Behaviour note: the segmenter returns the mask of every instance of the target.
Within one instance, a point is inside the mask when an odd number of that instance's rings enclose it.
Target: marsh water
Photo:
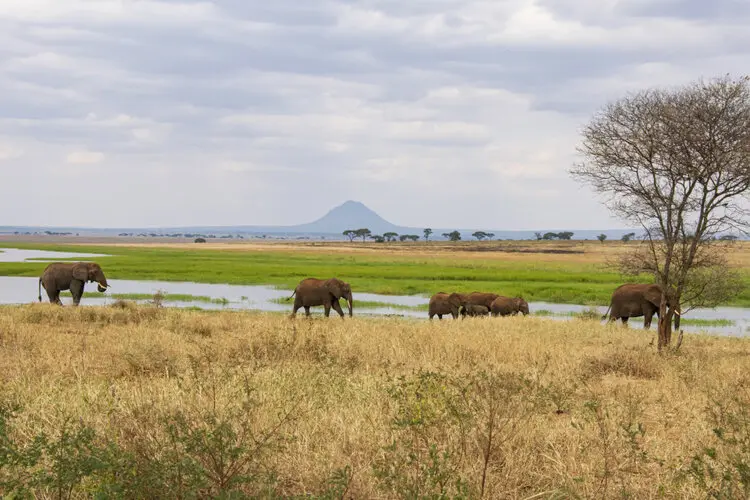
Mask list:
[[[118,296],[125,294],[153,295],[159,292],[170,295],[180,295],[182,300],[164,300],[162,305],[170,307],[198,307],[203,309],[260,310],[264,311],[291,312],[293,300],[278,302],[292,295],[292,290],[258,285],[238,285],[156,281],[124,280],[109,279],[110,289],[104,295],[96,292],[94,296],[84,296],[81,305],[108,305],[116,301]],[[429,296],[400,296],[359,293],[354,291],[354,310],[356,315],[395,316],[427,318],[426,309],[413,309],[429,302]],[[750,308],[720,307],[714,309],[698,309],[691,311],[684,316],[684,320],[727,320],[731,325],[713,326],[683,325],[685,332],[704,332],[735,336],[750,336]],[[4,277],[0,276],[0,304],[21,304],[38,301],[38,277]],[[74,258],[85,260],[101,256],[101,254],[77,254],[35,250],[1,249],[0,262],[46,261],[51,259]],[[532,314],[544,312],[545,317],[557,320],[571,320],[574,314],[588,310],[589,306],[540,302],[530,302],[529,306]],[[630,328],[642,328],[643,318],[634,318],[629,321]],[[61,297],[64,305],[72,304],[72,299],[68,294]],[[383,305],[359,306],[358,302],[377,302]],[[95,284],[87,284],[86,292],[95,292]],[[606,305],[595,308],[603,315],[606,311]],[[315,314],[322,314],[322,307],[310,309]],[[42,300],[47,302],[46,292],[42,289]],[[654,317],[653,329],[657,321]]]
[[[60,259],[79,258],[83,261],[94,258],[108,256],[104,254],[79,254],[73,253],[52,251],[19,249],[7,248],[2,248],[0,251],[0,262],[23,262],[32,260],[39,262],[51,261]]]

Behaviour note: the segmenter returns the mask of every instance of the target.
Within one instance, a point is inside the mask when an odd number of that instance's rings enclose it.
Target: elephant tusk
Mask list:
[[[674,313],[675,315],[680,316],[680,312],[675,310]]]

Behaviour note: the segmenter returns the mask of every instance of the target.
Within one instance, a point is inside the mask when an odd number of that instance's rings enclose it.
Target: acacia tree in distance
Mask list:
[[[342,234],[347,237],[348,237],[350,242],[353,241],[354,238],[357,237],[357,234],[355,230],[348,229],[348,230],[343,231],[343,233]]]
[[[366,238],[370,237],[372,233],[370,232],[372,231],[367,228],[362,228],[355,230],[355,234],[357,237],[361,237],[363,242],[365,242]]]
[[[582,145],[578,149],[585,159],[571,169],[571,174],[605,196],[605,203],[614,214],[643,228],[644,240],[634,253],[626,254],[620,263],[622,270],[630,274],[651,273],[664,290],[659,310],[658,351],[671,344],[671,322],[673,311],[666,309],[667,294],[673,294],[680,305],[715,306],[739,292],[738,275],[729,269],[722,242],[716,240],[715,235],[728,230],[746,228],[748,212],[743,203],[750,187],[750,78],[733,79],[729,75],[707,82],[701,80],[672,90],[652,89],[639,92],[605,106],[584,129]]]
[[[424,238],[427,242],[428,241],[430,236],[433,232],[434,231],[430,228],[426,228],[423,230]]]

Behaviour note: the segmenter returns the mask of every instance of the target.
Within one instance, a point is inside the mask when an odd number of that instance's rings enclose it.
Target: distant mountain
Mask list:
[[[373,234],[382,234],[386,232],[395,232],[401,234],[422,230],[420,229],[398,226],[384,219],[375,212],[360,202],[350,200],[332,209],[321,218],[309,223],[287,227],[286,231],[291,232],[310,233],[339,234],[348,229],[366,228],[371,230]]]

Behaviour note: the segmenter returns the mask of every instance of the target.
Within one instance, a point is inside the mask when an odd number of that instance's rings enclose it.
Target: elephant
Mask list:
[[[344,314],[338,300],[343,297],[347,300],[348,304],[349,316],[352,317],[353,313],[353,302],[351,288],[349,284],[335,277],[326,280],[314,278],[308,278],[304,279],[298,284],[293,293],[289,298],[295,297],[294,306],[290,317],[295,317],[297,311],[300,307],[304,307],[306,316],[310,317],[310,306],[324,306],[324,311],[325,317],[329,317],[331,307],[344,319]]]
[[[608,310],[601,319],[605,320],[609,314],[608,323],[620,319],[625,325],[630,317],[644,317],[644,328],[649,330],[654,313],[659,317],[659,310],[662,292],[662,287],[658,284],[623,284],[614,290]],[[679,331],[680,319],[680,305],[671,294],[667,294],[667,305],[674,313],[674,329]]]
[[[475,304],[467,304],[462,310],[462,316],[465,317],[466,315],[474,317],[477,316],[488,316],[490,313],[490,309],[483,305]]]
[[[460,309],[462,305],[463,298],[462,294],[454,293],[449,294],[444,292],[435,293],[430,299],[428,309],[429,318],[431,321],[436,314],[441,321],[443,315],[450,314],[455,320],[458,317]]]
[[[38,299],[42,302],[41,288],[44,287],[51,303],[62,305],[59,295],[62,290],[70,290],[73,297],[73,305],[78,306],[84,291],[85,282],[96,282],[98,292],[105,292],[110,286],[107,281],[102,269],[99,264],[92,262],[79,262],[75,263],[61,262],[48,264],[39,280],[38,287],[39,294]]]
[[[499,296],[498,294],[482,292],[473,292],[463,296],[462,307],[461,315],[465,316],[466,312],[466,308],[470,305],[480,305],[484,306],[489,310],[493,301]]]
[[[529,314],[529,309],[527,301],[521,297],[512,297],[498,296],[492,303],[490,309],[493,317],[499,316],[516,315],[520,312],[525,316]]]

